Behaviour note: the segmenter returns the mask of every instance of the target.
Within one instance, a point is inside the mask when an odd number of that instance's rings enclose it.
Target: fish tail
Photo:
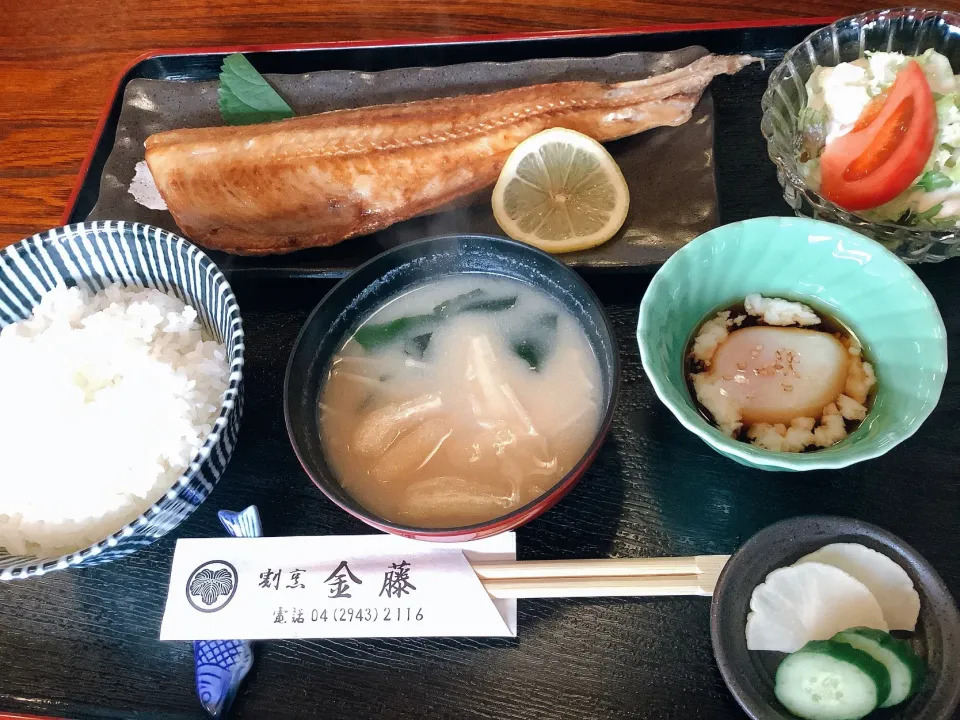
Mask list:
[[[256,506],[250,506],[241,512],[222,510],[218,512],[218,517],[230,535],[237,537],[251,538],[261,537],[263,533],[261,521]]]
[[[723,74],[733,75],[745,67],[763,59],[747,55],[718,55],[708,54],[684,66],[671,71],[639,80],[622,82],[610,86],[605,96],[608,101],[627,102],[645,102],[680,95],[700,95],[715,76]]]

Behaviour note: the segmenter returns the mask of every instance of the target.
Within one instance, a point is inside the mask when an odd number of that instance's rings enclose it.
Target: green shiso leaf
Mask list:
[[[218,91],[218,105],[224,122],[229,125],[246,125],[273,121],[294,117],[294,112],[278,93],[273,89],[242,54],[236,53],[225,57],[221,70]]]

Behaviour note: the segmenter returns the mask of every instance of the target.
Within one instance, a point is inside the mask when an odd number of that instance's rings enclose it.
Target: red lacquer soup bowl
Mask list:
[[[599,300],[581,277],[551,256],[532,247],[502,238],[474,235],[436,237],[409,243],[389,250],[365,263],[334,287],[312,312],[295,343],[287,368],[284,389],[285,420],[290,440],[303,468],[320,490],[333,502],[352,515],[382,531],[420,540],[456,542],[482,538],[517,528],[551,508],[579,481],[599,450],[610,428],[618,393],[619,357],[613,330]],[[554,298],[577,318],[599,362],[602,385],[601,421],[596,436],[579,462],[549,490],[527,504],[493,520],[463,527],[431,528],[408,526],[390,522],[363,507],[342,487],[325,456],[321,439],[318,399],[329,371],[331,359],[358,325],[388,300],[427,281],[463,273],[477,273],[505,277],[520,281]]]

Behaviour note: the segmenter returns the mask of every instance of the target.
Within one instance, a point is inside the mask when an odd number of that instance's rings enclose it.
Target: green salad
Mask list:
[[[799,168],[808,184],[815,189],[821,188],[821,155],[831,143],[853,131],[864,112],[875,98],[888,93],[899,73],[913,59],[919,64],[932,92],[936,113],[936,128],[932,151],[923,167],[906,188],[892,199],[857,213],[868,219],[901,224],[906,226],[951,229],[960,226],[960,76],[954,74],[949,60],[942,54],[929,50],[919,56],[913,57],[891,52],[869,52],[863,58],[833,67],[818,67],[806,83],[807,101],[800,114]]]

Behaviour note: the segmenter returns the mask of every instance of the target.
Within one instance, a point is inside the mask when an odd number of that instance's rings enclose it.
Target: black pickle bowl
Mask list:
[[[472,540],[515,529],[553,507],[579,480],[598,452],[611,425],[619,387],[619,358],[614,333],[601,304],[589,286],[564,264],[534,247],[502,238],[479,235],[452,235],[411,242],[386,251],[357,268],[327,294],[309,316],[296,341],[287,368],[284,385],[284,411],[287,430],[296,455],[309,477],[329,499],[353,516],[382,531],[416,539],[451,542]],[[325,457],[321,439],[318,401],[332,358],[356,327],[389,299],[426,282],[464,273],[495,275],[520,281],[552,297],[577,318],[598,360],[602,379],[601,421],[596,436],[580,461],[547,492],[525,505],[495,519],[468,526],[448,528],[427,528],[407,526],[387,521],[361,506],[341,485]]]
[[[730,558],[719,578],[713,594],[711,610],[711,638],[717,663],[728,688],[747,715],[755,720],[794,720],[794,716],[779,703],[774,692],[774,680],[777,667],[784,656],[780,653],[748,651],[745,630],[752,592],[772,570],[788,565],[827,544],[838,542],[858,543],[884,554],[903,568],[912,580],[920,598],[920,615],[915,632],[909,634],[910,644],[927,665],[927,677],[920,691],[901,705],[871,713],[868,718],[880,720],[945,720],[952,717],[960,702],[960,615],[947,587],[931,565],[915,550],[899,538],[880,528],[859,520],[828,516],[803,516],[780,521],[755,534]]]

